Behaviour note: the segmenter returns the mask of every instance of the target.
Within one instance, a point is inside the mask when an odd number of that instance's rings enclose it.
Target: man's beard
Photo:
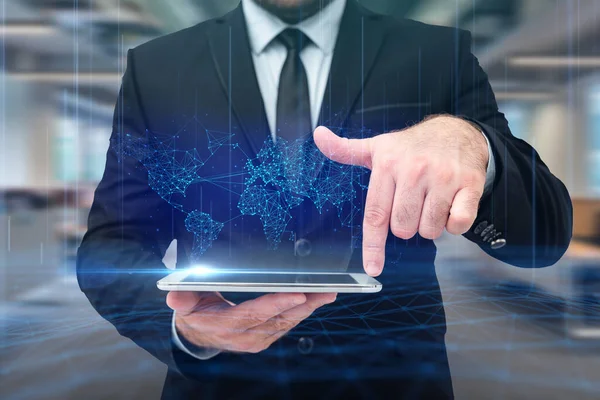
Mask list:
[[[296,24],[315,15],[332,2],[334,0],[306,0],[300,4],[296,5],[290,4],[286,5],[285,0],[252,0],[262,7],[285,22],[291,24]]]

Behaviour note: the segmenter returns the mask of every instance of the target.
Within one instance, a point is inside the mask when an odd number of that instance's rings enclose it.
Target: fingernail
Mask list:
[[[369,262],[366,267],[366,271],[368,275],[372,275],[370,276],[376,275],[379,273],[379,269],[376,264],[377,263],[371,262]]]

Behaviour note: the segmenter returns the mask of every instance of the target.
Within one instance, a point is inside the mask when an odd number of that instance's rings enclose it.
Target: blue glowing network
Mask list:
[[[360,168],[335,163],[327,159],[312,142],[295,141],[291,143],[281,139],[275,142],[266,140],[256,159],[248,159],[245,170],[248,174],[245,184],[245,189],[237,206],[243,215],[259,215],[263,225],[265,234],[270,244],[274,247],[279,243],[288,223],[292,218],[291,210],[306,200],[311,201],[321,213],[324,204],[329,202],[338,209],[338,214],[342,222],[347,226],[351,216],[359,212],[359,207],[352,202],[357,197],[356,187],[362,172]],[[344,204],[349,204],[351,211],[346,211],[349,215],[344,215]]]
[[[239,216],[255,216],[260,219],[269,247],[276,249],[293,217],[292,209],[307,201],[312,202],[320,214],[327,203],[336,208],[341,224],[349,227],[360,211],[360,206],[356,204],[357,191],[361,187],[361,177],[366,172],[363,168],[339,164],[329,160],[321,153],[312,140],[299,140],[291,142],[281,139],[275,141],[267,139],[255,157],[243,156],[246,160],[243,169],[243,190],[235,194]],[[111,146],[120,158],[129,157],[139,162],[147,170],[149,187],[173,207],[186,214],[186,229],[195,236],[193,257],[197,258],[203,255],[212,245],[225,225],[231,221],[216,221],[206,210],[188,209],[184,206],[179,195],[185,196],[189,187],[196,183],[205,183],[223,186],[225,181],[239,176],[240,171],[232,171],[229,176],[212,177],[209,171],[204,171],[209,159],[220,156],[219,152],[241,152],[239,145],[233,142],[233,134],[206,130],[207,149],[177,149],[180,135],[162,136],[148,132],[141,138],[128,133],[116,135]],[[208,154],[203,159],[200,154]]]
[[[159,195],[170,203],[171,196],[176,193],[184,194],[189,186],[198,180],[198,171],[204,164],[196,150],[190,151],[178,151],[175,147],[176,136],[153,141],[152,146],[148,144],[148,137],[138,138],[130,134],[120,135],[116,150],[121,157],[132,157],[143,164],[148,173],[148,181],[151,188]],[[180,208],[178,204],[173,204],[176,208]]]
[[[225,224],[213,220],[210,215],[199,211],[194,211],[189,213],[185,222],[186,229],[194,234],[195,240],[194,238],[193,252],[194,256],[199,256],[203,254],[211,247],[212,243],[217,237]]]

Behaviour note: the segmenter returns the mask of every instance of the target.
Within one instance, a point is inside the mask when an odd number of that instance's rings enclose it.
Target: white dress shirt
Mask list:
[[[273,138],[275,140],[278,94],[280,75],[287,56],[287,49],[279,40],[275,40],[283,31],[292,26],[277,18],[261,7],[253,0],[242,0],[242,5],[248,28],[249,39],[258,82],[265,107],[266,115]],[[293,27],[303,32],[311,40],[300,54],[307,76],[309,91],[312,128],[316,128],[331,66],[335,45],[347,0],[333,0],[329,5],[316,15],[301,22]]]
[[[242,0],[241,4],[245,16],[256,75],[263,100],[266,114],[272,137],[276,140],[276,127],[278,92],[280,75],[287,56],[287,50],[283,44],[276,40],[277,36],[286,29],[292,27],[301,30],[311,41],[302,51],[300,55],[307,75],[309,91],[312,127],[316,128],[324,95],[328,80],[336,41],[347,0],[334,0],[317,14],[294,25],[287,24],[261,7],[253,0]],[[202,349],[198,352],[191,352],[182,343],[176,331],[174,313],[172,328],[174,342],[179,349],[196,358],[206,360],[216,356],[221,351],[212,349]],[[488,140],[488,148],[490,156],[486,179],[486,191],[493,182],[495,171],[492,151]]]

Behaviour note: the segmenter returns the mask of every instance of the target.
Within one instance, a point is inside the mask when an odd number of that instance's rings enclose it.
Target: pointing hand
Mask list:
[[[468,231],[476,219],[479,203],[483,193],[489,156],[487,143],[481,132],[471,124],[459,118],[448,116],[438,116],[402,131],[393,132],[366,139],[349,139],[339,137],[325,127],[318,127],[314,134],[315,143],[322,153],[334,162],[365,167],[372,171],[369,184],[363,222],[363,260],[365,271],[372,276],[378,276],[383,270],[385,254],[385,245],[389,230],[398,238],[409,239],[418,233],[426,239],[436,239],[443,233],[444,227],[451,234],[459,235]]]

